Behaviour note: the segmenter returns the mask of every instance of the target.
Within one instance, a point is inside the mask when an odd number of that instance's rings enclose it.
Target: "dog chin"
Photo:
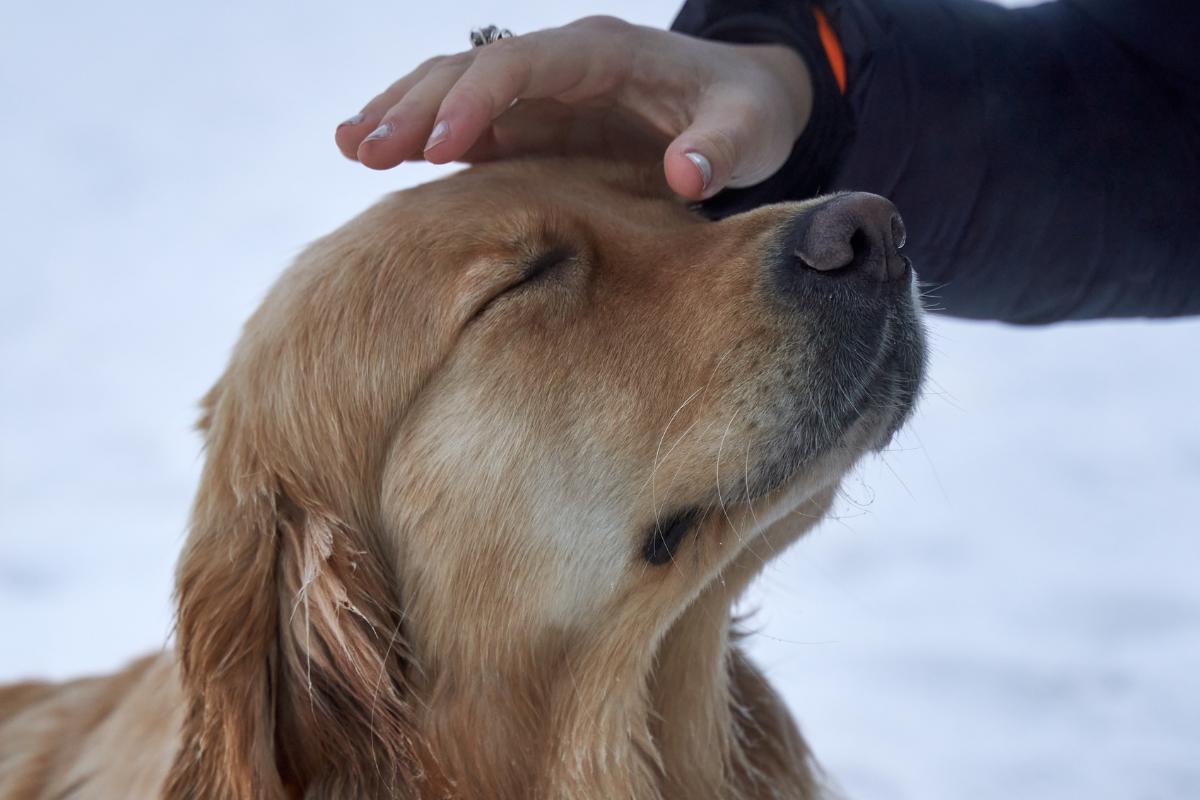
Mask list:
[[[881,418],[877,412],[869,412],[849,425],[832,445],[816,453],[801,454],[801,447],[778,456],[758,472],[758,478],[744,495],[744,501],[757,507],[761,503],[786,505],[788,510],[803,503],[823,490],[834,485],[865,455],[879,446],[887,446],[881,439],[892,423]]]
[[[739,504],[751,510],[746,539],[750,541],[789,515],[801,509],[823,493],[832,490],[861,458],[871,450],[871,445],[880,432],[877,426],[860,424],[854,426],[838,445],[814,457],[807,458],[803,465],[777,481],[773,487],[749,496]],[[811,512],[800,517],[803,521],[815,521],[816,517]]]
[[[865,454],[885,450],[912,415],[925,376],[924,332],[917,328],[905,347],[889,354],[872,380],[864,398],[862,412],[848,420],[829,444],[813,452],[798,439],[774,454],[755,471],[754,479],[745,486],[744,495],[749,503],[763,498],[807,489],[810,495],[838,481]]]

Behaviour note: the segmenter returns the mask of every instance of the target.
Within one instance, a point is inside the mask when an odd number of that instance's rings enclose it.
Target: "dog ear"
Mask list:
[[[413,796],[420,774],[406,673],[409,657],[402,639],[397,590],[373,537],[335,510],[338,506],[295,470],[282,467],[296,457],[270,428],[254,424],[254,415],[219,385],[206,399],[202,428],[207,428],[207,459],[177,577],[177,643],[186,707],[181,748],[169,774],[164,797],[275,800],[298,796]]]

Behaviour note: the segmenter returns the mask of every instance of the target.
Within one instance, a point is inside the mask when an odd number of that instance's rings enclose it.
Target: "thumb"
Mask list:
[[[729,185],[749,185],[746,180],[749,165],[762,160],[765,140],[770,140],[775,122],[759,108],[757,103],[748,101],[744,94],[729,87],[717,86],[700,99],[690,125],[668,146],[664,158],[664,169],[668,183],[676,193],[693,200],[707,199]],[[762,175],[751,183],[766,177]]]
[[[664,156],[664,172],[669,185],[673,191],[691,200],[707,199],[723,189],[737,171],[740,150],[735,133],[726,120],[723,125],[710,114],[701,114],[669,145]]]
[[[707,199],[728,186],[740,187],[751,186],[768,178],[784,164],[799,133],[777,114],[759,104],[721,92],[703,102],[690,125],[669,145],[664,156],[664,169],[669,186],[680,195],[693,200]]]

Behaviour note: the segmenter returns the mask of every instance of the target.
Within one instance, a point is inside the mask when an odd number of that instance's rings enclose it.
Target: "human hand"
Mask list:
[[[808,69],[797,53],[784,46],[726,44],[631,24],[609,17],[588,17],[561,27],[506,39],[455,55],[431,58],[377,96],[361,112],[337,127],[336,143],[344,155],[374,169],[388,169],[406,160],[477,162],[531,153],[632,154],[665,146],[664,171],[672,190],[692,200],[710,197],[726,186],[752,186],[780,169],[810,117],[812,94]]]

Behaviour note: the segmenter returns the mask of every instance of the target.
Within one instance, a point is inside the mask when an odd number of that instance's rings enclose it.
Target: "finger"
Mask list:
[[[472,163],[532,154],[561,154],[566,150],[573,123],[574,110],[555,101],[542,100],[538,101],[520,101],[490,124],[457,160]]]
[[[419,158],[432,131],[437,110],[444,97],[466,69],[466,63],[455,59],[436,66],[381,117],[378,124],[361,143],[357,151],[357,159],[366,166],[375,169],[386,169],[395,166],[405,160]]]
[[[689,129],[669,146],[664,156],[664,172],[670,188],[681,196],[693,200],[705,199],[718,193],[727,183],[735,157],[733,145],[727,134],[721,131]]]
[[[559,99],[571,104],[590,99],[611,89],[620,82],[620,64],[584,40],[595,35],[584,30],[561,29],[500,41],[484,47],[444,99],[437,114],[440,136],[430,143],[425,155],[431,162],[442,163],[462,157],[497,118],[509,110],[517,100]]]
[[[452,57],[436,57],[428,60],[406,75],[396,81],[370,101],[362,110],[340,123],[335,132],[335,142],[342,154],[351,160],[357,160],[357,151],[364,139],[379,126],[386,112],[396,104],[433,69]]]
[[[755,134],[760,127],[754,121],[758,115],[755,109],[748,108],[741,99],[717,96],[704,101],[692,122],[668,147],[664,156],[664,171],[669,185],[676,193],[693,200],[707,199],[747,174],[752,161],[759,160],[761,145],[757,140],[763,137]]]
[[[627,161],[650,162],[660,157],[670,138],[647,125],[638,115],[611,107],[582,108],[551,100],[522,100],[496,119],[458,160],[471,163],[535,154],[569,155],[614,158]]]

